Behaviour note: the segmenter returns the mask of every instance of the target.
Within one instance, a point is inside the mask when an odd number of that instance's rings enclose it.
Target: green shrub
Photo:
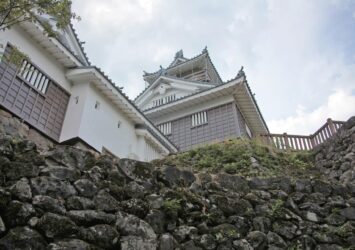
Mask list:
[[[163,202],[163,209],[167,216],[168,216],[172,218],[178,217],[177,216],[179,212],[182,208],[180,202],[181,204],[181,200],[177,199],[169,199]]]
[[[240,170],[242,166],[242,165],[239,161],[238,163],[234,162],[235,163],[230,163],[224,164],[223,168],[225,172],[230,174],[234,174],[238,172],[238,170]]]
[[[264,145],[255,140],[243,139],[234,139],[222,142],[210,144],[193,149],[189,151],[166,157],[165,159],[154,161],[158,165],[171,165],[179,167],[190,167],[193,169],[207,171],[212,173],[222,171],[232,174],[238,174],[246,177],[259,176],[270,177],[284,174],[286,172],[295,172],[312,167],[313,154],[306,152],[300,152],[282,151],[272,147]],[[252,164],[252,160],[256,159],[256,164]]]

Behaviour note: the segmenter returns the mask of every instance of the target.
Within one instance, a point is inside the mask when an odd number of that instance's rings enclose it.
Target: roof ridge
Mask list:
[[[208,55],[207,46],[201,53],[191,58],[184,62],[182,63],[185,63],[193,60],[207,53]],[[160,73],[161,69],[152,73],[149,73],[144,71],[145,75],[144,73],[143,77],[155,75],[155,74]],[[175,67],[182,64],[177,64],[179,65],[168,66],[170,67],[165,68],[165,70],[167,70]]]
[[[91,66],[91,63],[83,46],[83,45],[85,42],[84,43],[80,41],[80,40],[77,33],[75,28],[74,27],[72,22],[70,22],[69,25],[73,32],[75,38],[85,58],[89,66],[90,64]]]
[[[208,85],[212,85],[214,86],[218,84],[219,83],[212,84],[214,83],[208,82],[196,81],[188,79],[176,77],[175,76],[165,75],[167,76],[162,76],[164,77],[178,80],[190,82],[195,83],[203,84]]]
[[[205,50],[205,52],[207,55],[207,56],[210,61],[213,68],[217,74],[217,76],[222,84],[223,82],[223,81],[219,73],[213,63],[212,59],[210,57],[209,53],[207,49],[207,45],[204,50],[203,49],[203,53]]]
[[[178,98],[173,101],[166,103],[163,104],[155,107],[148,108],[142,111],[144,112],[149,111],[154,109],[159,108],[166,105],[176,102],[180,100],[185,99],[198,94],[214,89],[227,84],[242,77],[243,76],[239,76],[232,80],[227,82],[224,82],[220,84],[213,86],[215,87],[210,88],[197,92],[192,93],[188,95]]]
[[[48,34],[44,34],[50,39],[54,39],[61,45],[76,59],[81,63],[84,65],[86,65],[86,63],[77,55],[60,39],[56,36],[49,36]],[[38,17],[35,17],[35,20],[34,25],[39,25],[43,28],[44,23],[45,22]],[[88,65],[90,66],[91,64],[87,57],[85,52],[83,50],[83,53],[86,60],[87,58]],[[73,29],[73,33],[75,38],[78,42],[79,46],[81,46],[76,34]],[[69,25],[67,26],[71,28],[71,26]]]
[[[229,82],[233,81],[239,78],[240,77],[244,77],[246,81],[246,75],[244,71],[244,66],[241,66],[241,69],[240,69],[235,77],[231,79],[226,81],[226,83]]]
[[[187,81],[188,82],[201,84],[214,86],[218,85],[218,83],[212,84],[214,83],[204,82],[194,81],[192,80],[180,78],[168,75],[164,75],[163,77],[169,78],[175,80]],[[135,101],[146,92],[146,90],[153,84],[151,84],[147,86],[134,98],[134,102]],[[158,77],[154,82],[159,79],[162,75]]]

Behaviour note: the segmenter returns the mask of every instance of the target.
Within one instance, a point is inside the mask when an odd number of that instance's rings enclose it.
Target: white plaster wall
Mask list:
[[[91,146],[100,152],[105,148],[120,158],[128,158],[145,161],[149,161],[161,157],[161,156],[152,145],[149,153],[146,149],[149,142],[144,137],[136,134],[135,124],[131,121],[117,108],[96,88],[92,85],[86,82],[74,84],[72,91],[72,95],[68,107],[62,130],[61,141],[65,141],[74,138],[79,137]],[[96,101],[100,104],[99,108],[95,109]],[[118,121],[122,122],[118,129]],[[77,104],[76,97],[79,97]]]
[[[150,161],[155,159],[159,159],[163,157],[163,155],[157,151],[157,149],[155,145],[151,142],[142,136],[139,136],[138,139],[138,147],[137,152],[139,152],[138,155],[140,156],[140,160],[149,162]]]
[[[14,27],[9,30],[4,31],[0,31],[0,43],[5,47],[8,42],[17,47],[23,52],[29,56],[30,60],[55,81],[71,94],[60,138],[60,142],[79,137],[97,150],[101,152],[104,147],[119,157],[124,158],[130,158],[140,160],[148,160],[157,158],[162,156],[152,146],[152,152],[148,154],[145,149],[147,146],[147,141],[143,139],[139,148],[138,145],[138,138],[135,132],[134,124],[119,110],[96,89],[87,83],[78,83],[73,86],[65,77],[66,69],[55,60],[46,50],[41,47],[26,33],[20,27]],[[96,101],[100,101],[100,109],[96,111],[95,106]],[[120,128],[117,127],[118,121],[122,121]],[[76,104],[76,97],[80,98]]]
[[[150,142],[146,141],[145,142],[145,161],[151,161],[155,159],[160,159],[164,156],[162,155],[156,151],[156,149]]]
[[[138,139],[135,130],[134,123],[130,120],[108,100],[93,86],[90,84],[86,84],[87,92],[84,109],[82,115],[81,123],[79,133],[79,137],[101,152],[103,147],[107,148],[111,152],[121,158],[135,158],[134,155],[137,154],[137,145]],[[95,110],[95,104],[98,100],[100,107]],[[118,124],[119,120],[122,123],[118,129]]]
[[[86,83],[79,83],[73,86],[71,96],[68,105],[67,110],[63,124],[60,139],[61,142],[74,138],[79,136],[80,127],[85,106],[87,97],[89,93],[89,89]]]
[[[0,31],[0,42],[4,47],[8,42],[18,47],[18,49],[28,55],[31,61],[36,65],[56,82],[69,92],[71,92],[71,85],[69,81],[65,77],[65,73],[66,69],[61,65],[45,50],[41,47],[24,31],[20,27],[15,26],[8,30],[4,31]]]
[[[82,83],[74,85],[73,90],[72,97],[69,104],[67,113],[62,132],[62,141],[77,137],[79,137],[100,152],[105,148],[120,158],[128,158],[146,161],[152,156],[147,156],[145,149],[147,143],[143,137],[136,134],[135,125],[132,121],[117,108],[92,85],[88,83]],[[75,96],[79,96],[79,102],[76,104]],[[95,109],[96,101],[100,104],[99,108]],[[121,121],[120,127],[118,128],[118,121]],[[154,155],[154,159],[158,157]]]

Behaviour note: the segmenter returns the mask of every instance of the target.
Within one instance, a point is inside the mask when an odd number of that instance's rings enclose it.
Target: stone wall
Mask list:
[[[240,176],[223,173],[212,174],[204,173],[195,173],[172,166],[157,167],[151,164],[102,156],[97,157],[86,151],[67,146],[55,146],[46,151],[38,152],[35,143],[10,136],[1,136],[0,144],[0,249],[48,249],[52,250],[77,249],[165,250],[174,249],[186,250],[275,249],[352,249],[355,244],[355,185],[351,180],[345,185],[335,177],[332,182],[315,178],[311,180],[306,176],[294,179],[287,177],[246,179]],[[353,138],[349,141],[348,132],[343,132],[344,138],[337,144],[330,143],[317,153],[338,152],[341,162],[353,162],[353,155],[349,161],[348,143],[352,144]],[[336,156],[328,155],[317,156],[319,169],[331,169],[325,161],[320,167],[321,159],[328,156],[331,161],[336,161]],[[345,125],[344,130],[353,130],[353,126]]]
[[[30,141],[36,144],[36,147],[40,152],[48,150],[59,144],[27,123],[17,117],[13,115],[9,112],[1,108],[0,109],[0,134],[7,135],[21,139],[31,140]],[[78,140],[69,143],[70,145],[79,149],[83,150],[88,151],[96,156],[100,154],[90,146],[81,141],[82,140]]]
[[[3,110],[5,109],[0,108],[0,134],[4,134],[12,136],[30,140],[36,144],[39,150],[46,150],[54,146],[54,142],[47,137],[42,134],[36,129],[33,128],[23,121],[18,118],[19,117],[13,116],[10,112]]]
[[[334,137],[314,150],[315,156],[315,164],[318,169],[328,177],[330,181],[339,182],[345,185],[350,184],[355,185],[355,117],[352,117],[347,121]]]

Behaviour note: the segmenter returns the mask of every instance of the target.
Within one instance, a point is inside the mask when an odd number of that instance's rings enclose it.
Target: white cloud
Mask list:
[[[290,134],[296,134],[307,135],[313,133],[325,123],[327,118],[330,118],[334,120],[346,120],[351,117],[355,115],[355,94],[354,96],[355,89],[347,91],[342,89],[337,90],[329,96],[326,103],[315,109],[311,111],[306,111],[302,105],[299,105],[297,109],[296,115],[290,116],[282,119],[269,121],[268,124],[269,128],[272,133],[281,133],[286,132]]]
[[[83,19],[75,25],[80,37],[87,42],[85,47],[92,62],[103,69],[115,82],[124,87],[124,90],[132,99],[145,88],[142,76],[143,71],[152,72],[159,69],[159,65],[168,66],[177,50],[183,49],[186,57],[196,56],[207,45],[212,59],[222,78],[226,80],[234,77],[243,64],[250,85],[266,120],[280,120],[298,116],[297,109],[301,103],[305,108],[305,112],[312,112],[326,102],[328,97],[337,89],[345,90],[355,86],[355,50],[350,41],[355,39],[338,39],[343,31],[355,38],[355,30],[344,27],[342,22],[334,22],[334,13],[340,18],[352,19],[354,5],[350,1],[328,0],[314,0],[283,1],[269,0],[262,1],[220,0],[205,1],[171,0],[167,1],[159,0],[74,0],[74,9]]]

